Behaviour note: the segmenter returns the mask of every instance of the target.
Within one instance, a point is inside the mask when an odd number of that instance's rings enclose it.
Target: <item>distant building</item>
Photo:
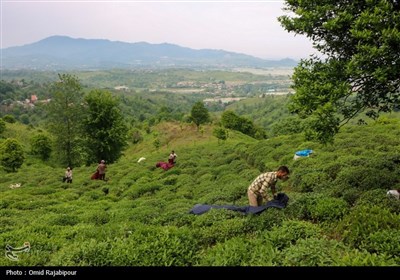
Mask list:
[[[117,86],[113,88],[116,90],[122,90],[126,91],[130,89],[126,86]]]
[[[38,99],[36,95],[31,95],[30,103],[35,103]]]
[[[214,102],[224,103],[222,104],[224,104],[233,102],[243,100],[241,99],[246,99],[246,97],[232,97],[228,98],[212,98],[204,99],[203,102],[207,104]]]

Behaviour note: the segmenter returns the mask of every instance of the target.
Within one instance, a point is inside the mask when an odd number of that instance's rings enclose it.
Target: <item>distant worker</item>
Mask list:
[[[266,203],[268,200],[268,188],[270,188],[274,197],[276,193],[276,183],[278,179],[287,180],[289,173],[288,167],[284,166],[280,166],[277,171],[271,172],[262,173],[257,177],[255,179],[248,188],[248,197],[250,206],[261,206],[264,200]]]
[[[63,182],[72,183],[72,169],[69,167],[67,167],[67,171],[66,169],[65,174],[63,178]]]
[[[400,189],[393,189],[395,190],[390,190],[387,192],[387,196],[389,197],[393,197],[397,199],[400,199]]]
[[[98,179],[103,180],[105,180],[105,175],[107,166],[106,165],[104,160],[101,160],[100,164],[98,165],[97,170],[99,175]]]
[[[173,151],[175,150],[172,150],[168,158],[168,162],[171,164],[175,164],[176,162],[177,154]]]

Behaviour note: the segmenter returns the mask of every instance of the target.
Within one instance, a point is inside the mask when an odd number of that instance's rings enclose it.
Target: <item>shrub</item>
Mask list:
[[[281,262],[280,265],[287,266],[391,266],[396,265],[395,261],[384,255],[371,254],[369,252],[350,249],[340,242],[333,240],[310,238],[307,239],[301,239],[294,245],[284,250],[279,254]]]
[[[0,118],[0,135],[5,131],[6,127],[6,122],[4,120]]]
[[[131,199],[134,199],[139,197],[147,193],[150,194],[154,194],[154,192],[158,190],[164,186],[159,182],[150,182],[141,184],[138,182],[128,190],[125,193],[125,195]]]
[[[168,177],[167,177],[162,181],[164,185],[175,185],[178,180],[178,176],[174,174],[171,175],[170,173]]]
[[[281,250],[295,244],[299,240],[313,237],[318,238],[322,236],[322,231],[319,226],[305,221],[299,221],[291,220],[289,221],[284,221],[281,226],[276,226],[270,231],[265,234],[265,238],[274,245],[277,249]]]
[[[243,235],[246,233],[246,224],[245,220],[238,218],[228,219],[221,221],[212,221],[211,225],[198,228],[196,228],[196,236],[198,236],[199,242],[201,244],[204,246],[211,246],[219,242],[223,242],[233,237]],[[212,209],[207,213],[206,213],[201,216],[207,216],[211,217],[207,214],[214,214],[211,212],[226,212],[228,211],[233,212],[233,211],[222,209],[216,210]],[[239,215],[238,212],[234,214]]]
[[[136,129],[133,129],[130,134],[131,134],[131,140],[133,144],[137,144],[143,141],[143,137],[141,133],[140,134],[140,130]]]
[[[382,170],[380,166],[374,167],[367,167],[365,162],[360,162],[360,166],[354,166],[343,169],[341,171],[334,182],[335,185],[341,186],[342,189],[354,188],[365,191],[373,189],[378,188],[388,189],[396,183],[396,178],[394,178],[392,172],[383,168]]]
[[[348,205],[353,206],[355,205],[357,201],[360,197],[363,192],[359,190],[353,189],[347,189],[349,190],[345,190],[341,193],[342,199],[346,201]]]
[[[338,198],[327,197],[323,197],[317,200],[316,200],[314,204],[309,204],[309,209],[311,216],[311,218],[315,220],[320,222],[327,221],[333,221],[341,219],[348,210],[349,208],[346,202],[342,199]]]
[[[341,171],[342,167],[342,164],[339,162],[333,161],[335,162],[328,163],[323,168],[325,173],[329,176],[330,180],[335,180],[337,176],[337,174]]]
[[[55,218],[53,220],[51,224],[53,225],[68,226],[72,226],[78,223],[79,221],[78,217],[73,215],[64,214],[60,214],[62,215],[59,215]]]
[[[4,115],[3,117],[3,121],[7,122],[8,123],[15,123],[16,121],[15,117],[11,115]]]
[[[369,266],[392,266],[399,265],[394,262],[396,261],[385,255],[380,255],[372,253],[372,254],[364,250],[360,252],[358,249],[344,252],[341,256],[336,256],[333,265],[336,266],[360,266],[364,267]]]
[[[333,266],[335,263],[335,259],[340,252],[345,250],[345,247],[340,243],[335,240],[331,240],[312,238],[306,239],[301,239],[297,241],[296,245],[291,246],[281,251],[279,255],[280,265],[285,266]]]
[[[25,159],[24,152],[22,146],[18,140],[13,138],[7,138],[0,146],[0,163],[3,167],[5,171],[10,172],[14,172],[21,167]]]
[[[271,266],[274,264],[277,251],[271,243],[265,242],[261,244],[259,240],[254,240],[242,237],[235,237],[223,243],[219,243],[215,246],[205,252],[197,265],[204,266]]]
[[[371,205],[379,206],[383,208],[388,209],[390,212],[400,214],[400,204],[398,200],[392,199],[386,195],[386,190],[379,189],[375,189],[373,190],[367,191],[362,193],[357,201],[356,200],[356,205],[362,206],[366,206],[367,207]]]
[[[54,256],[51,262],[51,265],[76,266],[106,266],[112,264],[112,254],[111,256],[112,248],[114,247],[112,242],[96,240],[97,239],[90,239],[88,240],[80,241],[79,244],[80,245],[72,243],[72,245],[64,248]]]
[[[323,189],[329,182],[329,178],[327,174],[319,172],[311,172],[313,173],[309,173],[302,175],[298,180],[294,181],[297,182],[292,185],[302,192],[311,192],[317,189]]]
[[[93,213],[89,216],[88,221],[95,224],[96,225],[102,225],[108,223],[110,220],[110,215],[108,212],[102,211],[98,211],[94,213]]]
[[[219,143],[222,139],[223,141],[226,140],[228,137],[228,131],[225,129],[221,127],[217,127],[213,129],[213,134],[218,140]]]
[[[342,235],[345,243],[358,248],[362,243],[366,241],[371,234],[378,231],[394,229],[400,229],[399,216],[398,214],[394,214],[386,209],[376,206],[360,206],[353,209],[351,213],[345,216],[338,226],[338,230]]]
[[[143,227],[136,230],[125,240],[119,239],[109,252],[109,256],[105,256],[104,260],[111,259],[111,264],[116,266],[190,266],[197,262],[197,258],[196,253],[199,249],[197,240],[193,237],[192,232],[186,228],[162,227]]]
[[[50,138],[47,136],[42,134],[38,134],[33,137],[31,141],[31,151],[33,155],[37,155],[38,156],[43,160],[47,160],[50,156],[52,150],[52,146]]]
[[[389,229],[375,232],[370,234],[366,239],[361,242],[360,248],[365,249],[370,253],[385,254],[389,256],[396,256],[400,258],[400,229]]]
[[[295,218],[293,219],[308,220],[313,220],[313,218],[311,213],[311,209],[317,202],[317,201],[324,198],[324,194],[314,193],[306,193],[308,194],[304,194],[296,200],[288,205],[288,207],[284,210],[286,211],[288,216]]]

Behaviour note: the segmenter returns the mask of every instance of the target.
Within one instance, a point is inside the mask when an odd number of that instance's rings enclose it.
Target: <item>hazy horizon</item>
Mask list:
[[[280,59],[289,58],[296,59],[305,58],[316,52],[312,47],[312,43],[306,37],[289,33],[280,26],[277,17],[285,14],[283,10],[284,1],[236,1],[232,2],[220,1],[105,1],[90,0],[78,1],[51,0],[47,1],[33,0],[1,0],[1,24],[0,49],[30,44],[55,35],[86,39],[101,39],[131,43],[144,42],[155,44],[167,43],[194,49],[214,49],[245,54],[265,59]]]

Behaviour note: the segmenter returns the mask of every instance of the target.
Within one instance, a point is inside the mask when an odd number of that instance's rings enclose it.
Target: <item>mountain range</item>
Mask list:
[[[143,42],[131,43],[101,39],[91,39],[73,38],[65,36],[51,36],[35,43],[2,49],[2,59],[1,68],[13,70],[22,69],[47,70],[97,70],[115,68],[129,69],[140,68],[167,68],[178,67],[211,68],[254,67],[294,67],[298,62],[290,58],[279,60],[267,60],[244,54],[212,49],[203,49],[197,50],[168,43],[154,44]]]

